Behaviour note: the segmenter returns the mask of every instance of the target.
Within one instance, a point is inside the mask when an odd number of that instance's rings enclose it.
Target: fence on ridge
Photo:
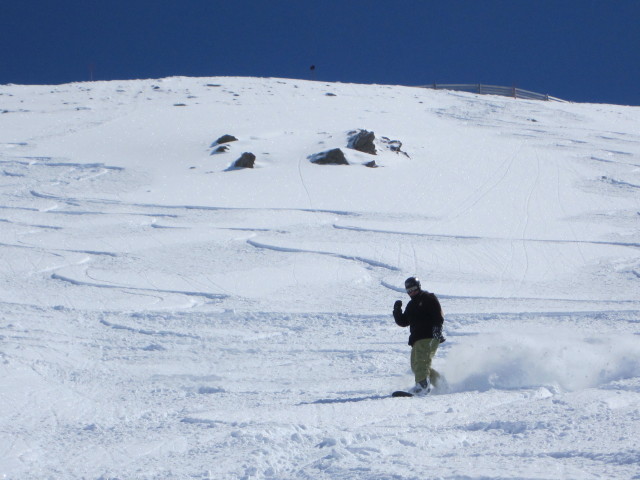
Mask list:
[[[425,88],[459,91],[487,95],[497,95],[510,97],[518,99],[552,101],[565,102],[567,101],[546,94],[542,94],[514,87],[499,86],[479,84],[438,84],[434,83],[430,85],[420,85],[419,88]]]

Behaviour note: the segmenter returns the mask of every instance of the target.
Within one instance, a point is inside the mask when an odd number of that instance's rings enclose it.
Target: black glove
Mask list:
[[[394,304],[394,310],[401,310],[402,306],[402,302],[401,300],[397,300]]]

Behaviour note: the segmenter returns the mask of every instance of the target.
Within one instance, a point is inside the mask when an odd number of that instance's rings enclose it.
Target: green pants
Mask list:
[[[431,368],[432,360],[439,346],[439,339],[424,339],[415,342],[412,347],[411,356],[411,369],[414,374],[416,383],[424,380],[429,377],[431,384],[436,388],[440,375],[438,372]]]

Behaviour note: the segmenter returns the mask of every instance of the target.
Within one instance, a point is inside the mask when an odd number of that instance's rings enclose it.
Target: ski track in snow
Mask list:
[[[638,478],[640,409],[639,185],[640,141],[636,108],[543,103],[398,87],[331,84],[273,79],[175,79],[36,87],[0,86],[7,112],[0,119],[0,478],[279,479],[355,479],[476,478]],[[388,393],[411,385],[406,330],[397,327],[390,316],[394,300],[404,299],[403,278],[415,274],[439,296],[446,314],[446,338],[433,363],[448,383],[425,399],[391,399]],[[364,155],[346,154],[361,163],[344,168],[309,165],[308,155],[342,145],[348,131],[365,127],[402,140],[410,158],[379,152],[376,170],[362,167]],[[260,154],[255,171],[227,171],[234,154],[251,149]],[[210,155],[213,132],[238,134],[240,139],[229,154]],[[204,124],[213,109],[229,122]]]
[[[511,242],[517,239],[511,238],[487,237],[455,235],[446,235],[396,231],[387,231],[335,224],[334,228],[347,230],[394,235],[425,237],[431,239],[445,239],[467,241],[494,241]],[[519,238],[518,241],[537,243],[578,244],[606,245],[636,248],[640,248],[640,243],[620,242],[613,242],[589,240],[573,240],[551,239]]]

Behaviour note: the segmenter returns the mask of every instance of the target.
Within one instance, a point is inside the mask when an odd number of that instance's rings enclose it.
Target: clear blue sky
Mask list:
[[[574,101],[640,105],[640,0],[282,0],[0,0],[0,83],[53,84],[80,81],[146,78],[173,76],[252,76],[296,78],[346,82],[415,85],[438,83],[483,83],[518,87]]]

